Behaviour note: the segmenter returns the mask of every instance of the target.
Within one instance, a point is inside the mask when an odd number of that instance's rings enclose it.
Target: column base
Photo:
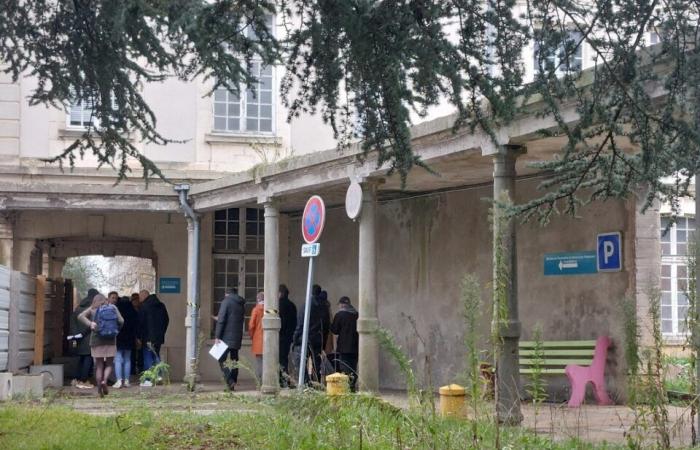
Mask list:
[[[262,387],[261,385],[261,393],[265,395],[277,395],[280,391],[280,387],[278,386],[267,386],[263,385]]]

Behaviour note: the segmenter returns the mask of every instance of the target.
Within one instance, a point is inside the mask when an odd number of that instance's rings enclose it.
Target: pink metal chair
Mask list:
[[[571,396],[568,403],[568,407],[578,407],[583,403],[586,391],[586,386],[589,381],[593,384],[594,394],[599,405],[609,405],[613,403],[606,390],[604,374],[608,348],[611,344],[610,338],[606,336],[602,336],[597,339],[592,362],[590,366],[566,365],[565,372],[570,382],[571,388]]]

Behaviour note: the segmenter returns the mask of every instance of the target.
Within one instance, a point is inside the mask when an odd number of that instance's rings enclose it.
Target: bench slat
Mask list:
[[[558,350],[548,350],[542,351],[543,357],[548,358],[554,356],[565,357],[586,356],[590,356],[591,360],[594,354],[594,350],[590,349],[576,349],[562,350],[556,349]],[[519,353],[520,356],[534,356],[536,352],[533,350],[520,350]]]
[[[592,359],[545,359],[539,362],[541,366],[565,366],[571,364],[579,365],[588,366],[592,363]],[[533,359],[521,358],[519,362],[520,366],[530,366],[535,365],[535,360]]]
[[[544,341],[540,344],[542,348],[595,348],[596,342],[595,340],[582,340],[580,341]],[[519,341],[519,348],[533,348],[537,345],[535,341]]]
[[[542,374],[565,374],[565,369],[543,368],[541,371]],[[531,369],[524,369],[520,368],[520,374],[532,374],[534,371]]]

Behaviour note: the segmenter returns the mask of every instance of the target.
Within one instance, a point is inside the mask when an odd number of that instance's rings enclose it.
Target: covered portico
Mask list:
[[[414,299],[416,295],[407,285],[430,291],[431,285],[449,293],[450,301],[436,314],[429,313],[433,305],[410,305],[413,312],[421,316],[418,326],[431,322],[426,333],[434,333],[441,320],[450,319],[449,329],[462,335],[464,326],[453,318],[460,316],[459,283],[466,271],[480,273],[486,287],[492,276],[492,232],[488,222],[490,203],[483,198],[511,199],[520,202],[535,197],[540,175],[529,164],[551,159],[563,146],[564,138],[539,138],[537,131],[554,127],[553,120],[526,115],[500,131],[500,147],[484,134],[452,129],[455,117],[449,116],[415,126],[412,131],[414,149],[436,174],[415,167],[403,188],[398,176],[386,176],[386,167],[378,167],[373,153],[361,160],[359,146],[302,156],[191,187],[191,197],[198,213],[233,206],[263,204],[265,211],[265,336],[262,390],[267,393],[278,392],[278,343],[277,286],[281,282],[291,285],[297,304],[303,307],[305,264],[298,255],[301,243],[299,216],[309,195],[321,195],[330,211],[323,238],[318,281],[345,295],[356,291],[359,308],[358,330],[360,334],[359,379],[361,388],[372,391],[400,380],[386,371],[380,383],[381,368],[392,365],[381,359],[374,332],[380,324],[396,334],[409,353],[431,354],[443,368],[422,368],[454,377],[461,363],[434,355],[441,347],[417,349],[422,345],[406,333],[407,317],[401,318],[400,292]],[[615,201],[590,207],[589,221],[557,217],[546,230],[529,223],[526,242],[516,240],[516,222],[504,222],[506,262],[512,280],[508,290],[509,320],[502,333],[505,350],[499,367],[517,374],[517,343],[522,331],[529,336],[534,319],[523,329],[520,323],[518,294],[528,296],[527,317],[545,319],[545,331],[563,337],[606,332],[621,340],[621,329],[613,318],[619,302],[607,300],[638,292],[635,281],[636,260],[635,239],[653,236],[636,232],[638,211],[634,201]],[[623,230],[627,250],[624,273],[594,279],[601,291],[591,290],[591,277],[564,280],[545,278],[541,272],[543,252],[588,248],[596,230],[606,231]],[[357,223],[348,220],[343,209],[346,190],[352,180],[360,182],[363,192],[363,208]],[[518,376],[503,380],[504,403],[517,401]],[[613,385],[622,390],[619,368],[615,368]],[[445,251],[442,261],[432,259],[437,248]],[[563,116],[573,122],[577,115],[570,109]],[[278,226],[281,216],[285,218],[284,235]],[[560,298],[561,303],[552,309],[546,304]],[[528,280],[527,288],[519,287],[518,278]],[[434,229],[438,221],[442,234],[437,237]],[[591,327],[583,323],[589,320],[600,325]],[[650,275],[655,277],[654,267],[649,267]],[[491,322],[487,314],[481,323]],[[486,325],[482,335],[490,335]],[[279,273],[288,273],[285,281]]]

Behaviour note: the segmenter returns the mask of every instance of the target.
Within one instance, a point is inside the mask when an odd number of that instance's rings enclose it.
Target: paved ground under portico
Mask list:
[[[103,399],[97,398],[95,390],[83,390],[68,386],[61,390],[49,390],[45,397],[52,403],[66,406],[81,412],[98,415],[116,415],[134,408],[147,408],[152,411],[175,412],[179,411],[205,415],[231,410],[230,395],[224,392],[221,383],[204,383],[199,385],[196,394],[187,393],[182,383],[152,388],[141,388],[137,386],[119,390],[111,389],[109,395]],[[602,407],[594,405],[585,405],[580,408],[572,409],[563,404],[542,404],[536,416],[532,404],[523,404],[524,427],[535,430],[540,434],[553,436],[556,440],[573,437],[595,443],[624,443],[626,432],[634,422],[634,412],[631,408],[619,405]],[[689,447],[691,442],[690,417],[689,407],[669,406],[669,424],[672,430],[672,440],[675,447]],[[384,400],[398,407],[408,407],[408,399],[404,391],[383,391],[380,395]],[[252,383],[240,385],[235,394],[252,399],[260,395]],[[235,409],[245,412],[245,404],[237,403]],[[289,395],[292,391],[283,389],[280,395]]]

